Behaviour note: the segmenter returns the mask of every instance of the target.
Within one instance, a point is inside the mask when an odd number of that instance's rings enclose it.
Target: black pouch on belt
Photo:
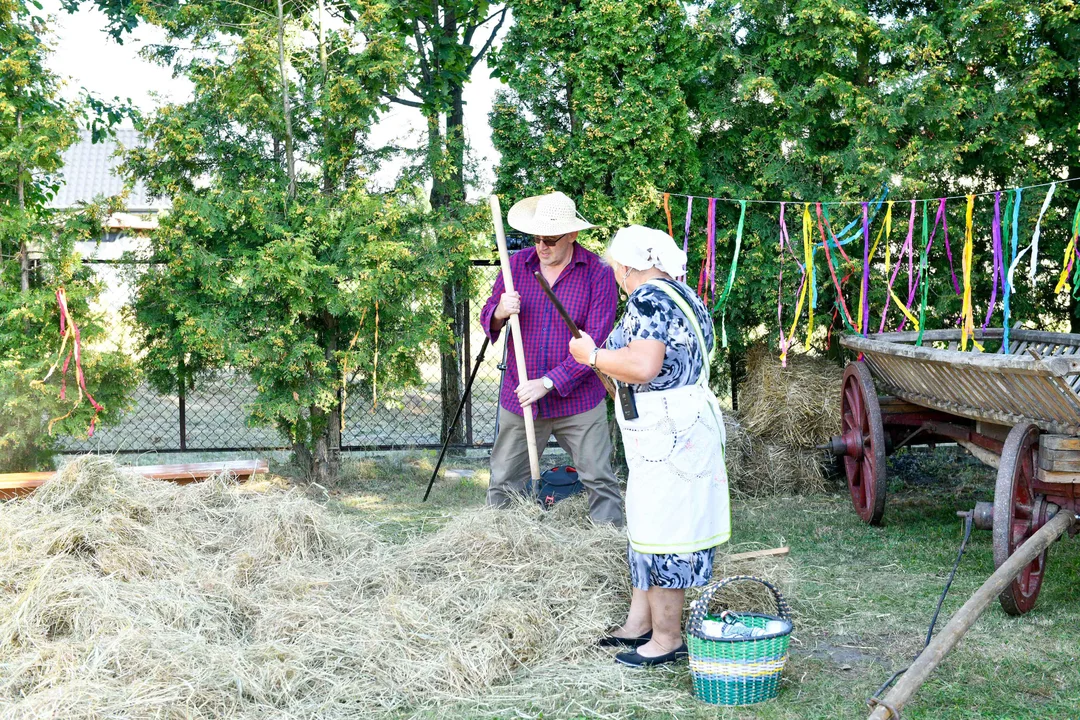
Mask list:
[[[633,388],[626,384],[620,381],[616,381],[616,386],[617,396],[621,406],[624,419],[631,420],[638,418],[638,413],[636,407],[635,397]]]

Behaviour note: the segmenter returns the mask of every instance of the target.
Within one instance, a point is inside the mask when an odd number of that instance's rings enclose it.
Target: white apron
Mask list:
[[[639,418],[631,420],[624,419],[620,403],[615,403],[616,414],[621,429],[629,472],[625,502],[627,530],[631,547],[638,552],[654,554],[686,553],[709,548],[726,542],[730,536],[730,509],[725,457],[725,432],[718,400],[708,387],[709,355],[696,384],[663,391],[640,392],[635,395]],[[677,292],[662,282],[653,282],[680,307],[693,329],[704,354],[704,336],[692,308]]]

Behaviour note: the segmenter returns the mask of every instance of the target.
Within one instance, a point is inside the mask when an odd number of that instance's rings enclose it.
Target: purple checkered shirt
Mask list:
[[[575,361],[567,349],[571,333],[533,275],[541,267],[535,248],[531,247],[512,255],[510,263],[515,289],[521,296],[520,322],[528,377],[535,380],[547,375],[555,387],[536,404],[536,418],[554,418],[578,414],[595,408],[607,394],[592,369]],[[575,243],[571,260],[551,287],[579,328],[602,346],[613,327],[617,305],[617,289],[612,269],[593,253]],[[500,396],[500,406],[518,415],[523,415],[515,390],[519,384],[513,339],[509,338],[510,343],[506,373]],[[492,294],[481,311],[480,320],[483,330],[494,343],[500,334],[491,330],[493,315],[505,287],[501,272],[495,283]]]

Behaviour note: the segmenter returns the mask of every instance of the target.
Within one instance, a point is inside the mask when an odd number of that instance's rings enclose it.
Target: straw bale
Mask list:
[[[747,355],[746,374],[738,389],[739,414],[744,426],[749,433],[767,441],[797,448],[809,448],[825,442],[839,430],[840,415],[839,403],[842,368],[830,361],[805,355],[789,355],[786,368],[781,366],[779,359],[762,344],[750,349]]]
[[[729,411],[724,414],[726,437],[726,464],[730,486],[735,493],[751,496],[763,496],[781,494],[801,494],[822,492],[829,486],[824,464],[827,458],[821,451],[790,446],[765,440],[748,432],[742,421],[742,412],[736,413]]]

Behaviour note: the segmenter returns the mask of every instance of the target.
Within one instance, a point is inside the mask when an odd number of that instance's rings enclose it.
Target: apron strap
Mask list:
[[[659,278],[654,278],[646,283],[661,289],[679,308],[687,319],[697,338],[703,357],[702,371],[699,375],[697,384],[708,388],[710,366],[715,354],[715,343],[711,351],[706,352],[706,344],[703,331],[694,311],[687,301],[682,296],[671,284]]]

